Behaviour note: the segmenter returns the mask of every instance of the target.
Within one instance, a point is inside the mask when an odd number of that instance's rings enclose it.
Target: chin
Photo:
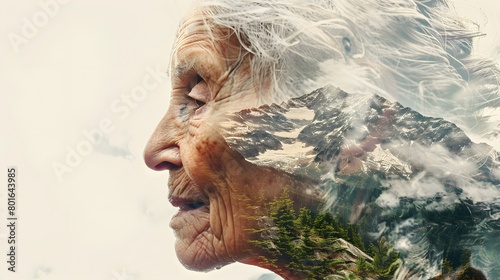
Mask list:
[[[226,265],[234,262],[234,259],[228,255],[228,251],[223,241],[216,237],[210,225],[210,207],[208,203],[196,202],[184,205],[180,205],[180,210],[172,219],[170,225],[174,231],[177,239],[175,246],[176,253],[179,260],[187,269],[195,271],[209,271]]]

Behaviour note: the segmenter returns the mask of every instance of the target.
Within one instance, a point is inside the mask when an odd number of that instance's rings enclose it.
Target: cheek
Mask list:
[[[190,134],[183,141],[181,148],[181,152],[184,169],[190,178],[203,190],[210,196],[215,192],[224,196],[233,195],[233,199],[244,197],[254,200],[260,197],[266,200],[271,200],[285,189],[291,188],[291,192],[296,192],[306,185],[289,175],[271,168],[257,166],[247,161],[237,152],[231,149],[220,134],[221,131],[216,124],[205,121],[189,127]]]
[[[229,176],[227,164],[235,161],[231,156],[232,152],[228,147],[223,139],[218,132],[218,127],[211,121],[203,120],[197,121],[190,121],[189,130],[181,146],[181,153],[184,167],[192,179],[200,185],[206,185],[219,178]]]
[[[219,112],[231,113],[251,108],[256,108],[260,106],[265,95],[270,91],[268,86],[264,83],[255,81],[255,77],[251,75],[249,59],[245,59],[235,71],[231,73],[224,83],[219,85],[219,88],[214,98],[214,108]]]

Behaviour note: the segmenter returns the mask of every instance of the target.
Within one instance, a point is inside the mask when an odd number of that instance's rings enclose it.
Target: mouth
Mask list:
[[[170,196],[169,199],[170,203],[175,207],[179,208],[180,212],[186,212],[196,210],[206,206],[208,207],[209,206],[209,202],[202,199],[185,198],[176,196]]]
[[[185,188],[182,193],[177,193],[174,191],[169,194],[169,200],[172,206],[176,207],[180,210],[171,218],[170,225],[177,233],[186,230],[191,223],[203,224],[203,230],[210,228],[210,221],[209,217],[210,213],[210,202],[207,196],[206,196],[195,187]]]
[[[214,258],[214,255],[224,251],[218,247],[218,243],[211,227],[210,218],[210,200],[194,188],[189,188],[181,193],[169,194],[169,202],[180,210],[171,218],[170,226],[174,231],[176,238],[176,245],[175,245],[177,256],[181,263],[189,269],[200,271],[206,271],[222,264],[220,258]],[[224,261],[223,265],[232,261]]]

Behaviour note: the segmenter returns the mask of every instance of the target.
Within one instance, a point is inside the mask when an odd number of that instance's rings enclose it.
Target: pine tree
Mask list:
[[[346,248],[339,243],[339,237],[344,239],[363,251],[364,245],[359,226],[347,224],[338,217],[334,217],[331,213],[323,212],[316,214],[305,208],[300,209],[298,215],[294,209],[293,201],[289,198],[288,193],[284,193],[269,205],[269,218],[277,229],[276,236],[267,240],[252,240],[251,242],[264,251],[266,255],[258,257],[268,267],[274,267],[278,269],[283,266],[290,270],[302,279],[328,279],[332,276],[348,279],[362,279],[369,276],[381,279],[391,279],[399,265],[398,255],[383,236],[378,242],[371,245],[369,253],[373,256],[373,264],[360,257],[356,262],[356,266],[348,265],[342,257]],[[261,233],[269,229],[254,229],[251,233]]]
[[[376,245],[371,244],[370,249],[373,259],[373,272],[382,279],[391,279],[395,272],[399,266],[398,258],[399,258],[398,254],[394,251],[393,247],[388,244],[385,237],[381,237],[381,238]]]

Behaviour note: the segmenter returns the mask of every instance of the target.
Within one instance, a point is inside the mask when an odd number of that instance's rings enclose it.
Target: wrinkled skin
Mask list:
[[[201,13],[195,12],[181,25],[177,41],[179,47],[172,61],[172,90],[169,108],[150,139],[145,150],[145,160],[147,165],[154,170],[168,170],[170,175],[168,185],[170,202],[181,210],[172,218],[171,225],[177,235],[176,250],[179,260],[189,269],[204,271],[236,261],[260,266],[257,260],[258,249],[252,247],[248,240],[258,238],[252,235],[251,230],[260,227],[254,218],[266,215],[263,205],[282,193],[284,189],[289,189],[290,197],[302,196],[299,190],[304,188],[306,184],[288,174],[268,168],[258,167],[244,160],[242,156],[228,148],[217,127],[217,116],[223,113],[235,112],[245,108],[257,107],[258,93],[265,89],[254,87],[249,78],[251,74],[249,68],[251,57],[240,45],[236,37],[227,30],[215,29],[210,30],[219,40],[215,43],[210,40],[201,20]]]

